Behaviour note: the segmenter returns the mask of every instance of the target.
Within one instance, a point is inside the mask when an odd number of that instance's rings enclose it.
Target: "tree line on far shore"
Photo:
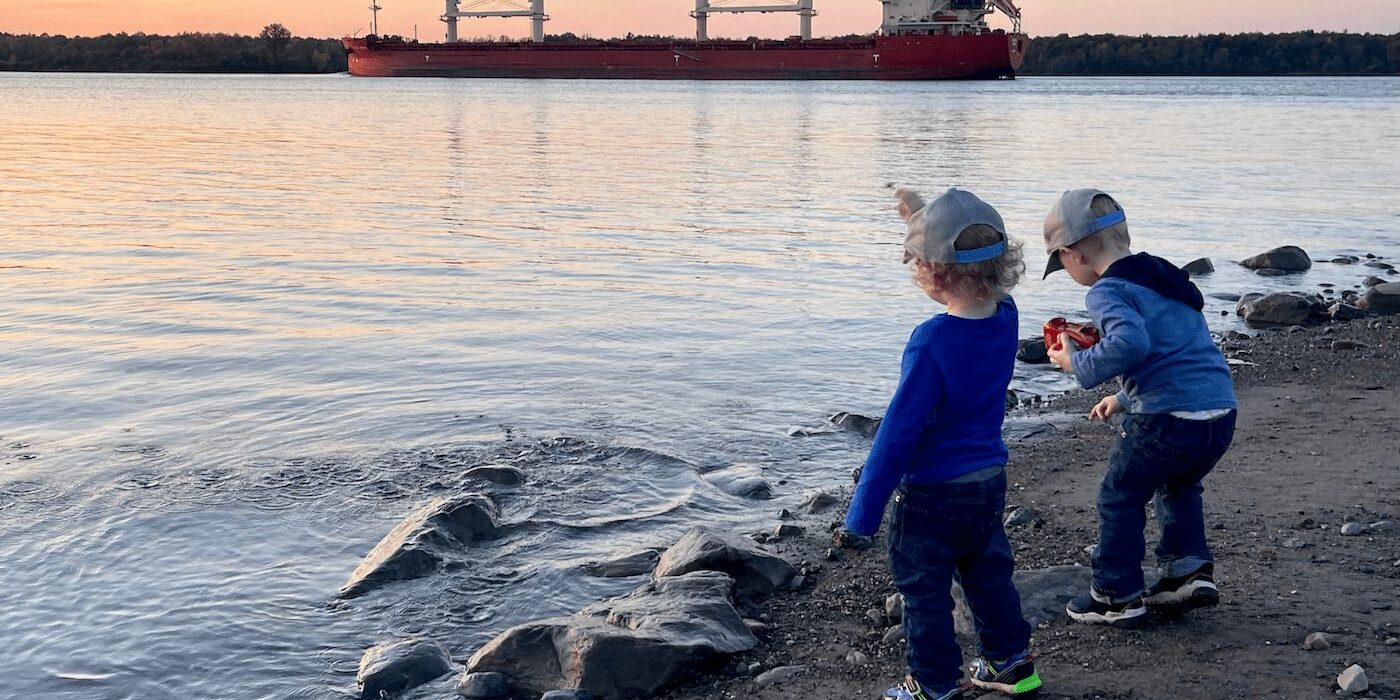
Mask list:
[[[1229,35],[1176,36],[1064,35],[1033,38],[1020,71],[1022,75],[1342,75],[1400,75],[1400,34],[1386,35],[1304,31],[1284,34],[1253,33]]]
[[[1305,31],[1291,33],[1182,36],[1064,35],[1032,38],[1021,75],[1400,75],[1400,34],[1387,35]],[[0,33],[0,71],[180,72],[199,73],[330,73],[346,71],[346,56],[338,39],[296,38],[281,24],[271,24],[257,36],[193,33],[175,35],[111,34],[94,37],[69,37],[58,35],[17,35]],[[571,34],[547,36],[548,41],[579,40]],[[637,38],[684,41],[689,39],[650,36]]]
[[[345,53],[339,40],[295,37],[279,23],[264,27],[259,36],[210,33],[187,33],[174,35],[134,34],[110,34],[94,37],[69,37],[58,35],[17,35],[0,33],[0,71],[23,71],[221,73],[332,73],[345,71],[347,67]]]

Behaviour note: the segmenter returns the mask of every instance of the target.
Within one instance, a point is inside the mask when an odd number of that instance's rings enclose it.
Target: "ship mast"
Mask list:
[[[811,18],[817,14],[813,7],[813,0],[799,0],[793,5],[733,5],[723,4],[728,0],[717,0],[717,4],[712,4],[710,0],[696,0],[696,9],[690,14],[696,21],[696,37],[698,41],[708,41],[708,15],[712,13],[736,13],[757,12],[761,13],[780,12],[794,12],[799,14],[799,37],[804,40],[811,40]]]
[[[378,5],[377,0],[372,0],[370,7],[372,14],[370,29],[371,35],[378,36],[377,23],[377,16],[382,7]]]
[[[445,11],[441,18],[447,25],[447,42],[452,43],[458,41],[458,19],[463,18],[502,17],[529,17],[532,23],[532,42],[544,42],[544,22],[549,19],[544,10],[544,0],[531,0],[528,10],[517,0],[468,0],[469,11],[460,10],[462,0],[445,0]],[[511,7],[516,9],[480,9],[494,5]]]

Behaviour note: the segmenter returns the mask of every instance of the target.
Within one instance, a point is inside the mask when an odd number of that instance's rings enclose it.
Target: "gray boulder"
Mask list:
[[[475,653],[468,662],[468,672],[501,672],[514,689],[542,693],[559,687],[582,689],[601,699],[651,696],[680,674],[721,654],[732,654],[754,648],[758,644],[729,599],[735,581],[721,572],[697,571],[681,576],[663,577],[639,587],[629,595],[597,603],[572,616],[535,621],[506,630]]]
[[[1198,276],[1213,273],[1215,269],[1210,259],[1206,258],[1199,258],[1188,263],[1181,268],[1191,276]]]
[[[360,563],[339,592],[342,597],[355,597],[376,589],[389,582],[420,578],[435,571],[444,558],[444,553],[461,550],[474,541],[496,537],[499,533],[497,505],[488,497],[480,494],[464,494],[459,496],[438,498],[408,516],[387,534]]]
[[[416,687],[453,671],[451,659],[446,649],[436,641],[419,638],[410,638],[403,640],[378,644],[366,650],[362,657],[356,679],[362,697],[377,700],[383,694],[392,694]]]
[[[583,690],[569,690],[557,689],[546,692],[541,696],[540,700],[593,700],[593,695],[587,691]]]
[[[1370,286],[1357,304],[1371,314],[1388,315],[1400,313],[1400,282],[1390,282]]]
[[[1027,364],[1046,364],[1050,362],[1043,337],[1034,337],[1019,340],[1016,359]]]
[[[649,573],[654,567],[661,554],[661,550],[649,549],[603,562],[591,562],[580,567],[584,572],[592,576],[607,578],[627,577]]]
[[[882,419],[853,413],[840,412],[833,415],[830,420],[834,425],[848,431],[856,433],[868,438],[873,438],[877,432]]]
[[[1373,275],[1365,278],[1362,283],[1363,287],[1372,287],[1380,284],[1384,284],[1385,280],[1379,277]]]
[[[482,700],[505,697],[511,692],[503,674],[491,672],[481,672],[479,673],[467,673],[462,676],[457,686],[457,692],[461,697],[476,700]]]
[[[1283,246],[1248,258],[1240,262],[1242,266],[1255,270],[1278,270],[1286,273],[1307,271],[1312,265],[1312,261],[1305,251],[1295,246]]]
[[[1319,301],[1312,296],[1293,292],[1281,292],[1261,296],[1247,295],[1238,303],[1237,311],[1247,323],[1255,325],[1281,325],[1288,326],[1301,324],[1310,320],[1318,313]]]
[[[773,495],[773,485],[762,475],[762,471],[757,467],[746,465],[735,465],[729,467],[705,473],[702,478],[724,492],[734,496],[762,500],[770,499]]]
[[[466,478],[481,480],[508,486],[515,486],[524,482],[524,472],[516,467],[501,465],[478,466],[463,473]]]
[[[797,574],[796,569],[784,559],[760,549],[751,541],[706,527],[700,526],[692,529],[662,554],[653,573],[653,579],[678,576],[697,571],[721,571],[734,579],[735,595],[740,604],[750,605],[770,595],[780,588],[789,584]]]
[[[1021,598],[1022,613],[1027,622],[1033,626],[1065,616],[1065,605],[1074,597],[1088,590],[1091,578],[1090,567],[1063,565],[1031,570],[1017,570],[1013,575],[1013,580]],[[975,635],[975,629],[970,611],[962,588],[955,583],[953,587],[954,607],[954,626],[959,634],[971,636]]]

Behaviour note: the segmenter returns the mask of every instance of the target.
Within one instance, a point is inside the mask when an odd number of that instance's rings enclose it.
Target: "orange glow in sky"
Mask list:
[[[1025,16],[1025,29],[1032,35],[1068,33],[1181,34],[1254,31],[1331,30],[1390,33],[1400,31],[1400,3],[1395,0],[1348,0],[1324,3],[1295,0],[1173,0],[1018,0]],[[5,0],[0,3],[0,32],[90,35],[112,32],[174,33],[192,31],[254,34],[271,21],[283,23],[297,35],[331,37],[368,32],[370,0],[107,0]],[[690,35],[694,26],[688,15],[695,3],[685,0],[546,0],[547,32],[616,36],[628,33]],[[440,0],[381,0],[380,32],[413,36],[415,25],[422,40],[440,38],[444,27],[437,19],[444,7]],[[871,32],[880,22],[879,0],[816,0],[815,35]],[[710,19],[711,36],[786,36],[797,32],[797,16],[790,14],[720,15]],[[528,35],[528,21],[517,19],[462,20],[462,36]]]

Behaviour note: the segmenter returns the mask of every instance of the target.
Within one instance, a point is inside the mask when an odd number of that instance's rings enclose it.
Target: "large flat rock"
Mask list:
[[[557,688],[575,688],[590,691],[598,700],[650,696],[686,671],[719,655],[736,653],[756,647],[757,642],[730,600],[734,581],[727,574],[711,571],[698,571],[679,576],[662,577],[643,585],[626,596],[597,603],[572,616],[535,621],[506,630],[478,651],[468,662],[469,672],[495,671],[503,674],[516,692],[540,693]]]
[[[663,553],[653,572],[653,578],[677,576],[696,571],[716,571],[725,573],[735,580],[735,598],[743,605],[753,604],[789,583],[797,573],[790,563],[778,556],[761,549],[749,539],[729,534],[708,527],[698,526],[689,531]]]
[[[419,578],[434,572],[442,561],[446,552],[463,550],[474,541],[496,537],[499,531],[497,506],[489,497],[481,494],[470,493],[451,497],[437,498],[408,516],[387,534],[359,564],[339,592],[342,597],[357,597],[391,582]]]

